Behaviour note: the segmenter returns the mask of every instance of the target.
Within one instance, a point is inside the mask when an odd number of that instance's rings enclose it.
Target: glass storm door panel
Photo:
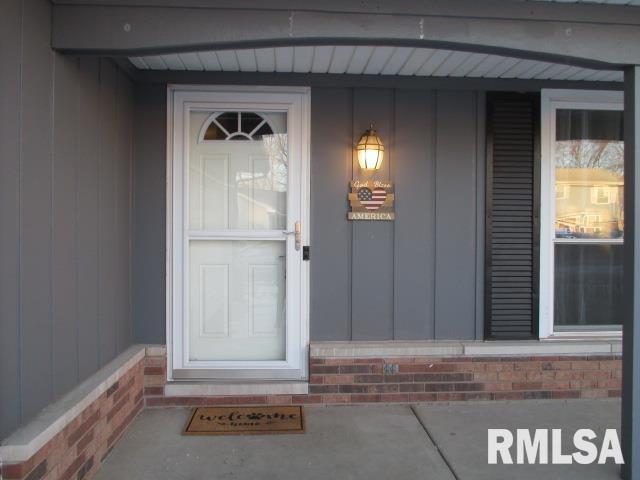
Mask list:
[[[221,111],[191,111],[190,116],[190,139],[187,180],[188,190],[188,252],[187,334],[189,361],[284,361],[286,357],[286,299],[288,164],[287,113],[225,110]]]
[[[302,259],[302,244],[308,237],[308,154],[309,88],[294,87],[169,86],[168,90],[171,137],[169,170],[170,206],[167,283],[168,287],[168,345],[170,349],[168,379],[173,380],[300,380],[307,377],[308,266]]]

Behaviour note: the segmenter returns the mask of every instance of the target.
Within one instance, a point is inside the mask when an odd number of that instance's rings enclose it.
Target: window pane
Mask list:
[[[224,140],[227,138],[227,134],[221,129],[215,121],[212,121],[207,128],[204,135],[203,140]]]
[[[191,135],[189,151],[188,192],[189,197],[188,210],[190,230],[254,230],[258,229],[281,230],[286,227],[288,178],[288,139],[286,131],[286,113],[264,113],[277,120],[283,129],[278,132],[263,136],[258,140],[250,140],[243,132],[229,141],[198,142],[198,133],[212,112],[193,111],[190,120]],[[216,119],[229,114],[225,113]]]
[[[234,133],[234,132],[238,131],[239,127],[238,118],[238,112],[225,112],[216,117],[216,121],[230,134]]]
[[[241,112],[241,126],[242,132],[249,134],[261,123],[265,120],[260,116],[252,112]]]
[[[622,317],[622,285],[623,263],[623,244],[555,244],[555,284],[554,321],[556,326],[586,327],[601,325],[620,325]]]
[[[264,123],[254,134],[252,138],[255,140],[259,140],[265,137],[266,136],[271,135],[274,133],[269,125],[270,124]]]
[[[623,113],[619,111],[577,110],[561,110],[557,110],[555,153],[556,181],[555,189],[556,203],[556,212],[555,225],[556,238],[578,238],[603,239],[622,238],[624,227],[623,192],[624,188],[623,173]]]

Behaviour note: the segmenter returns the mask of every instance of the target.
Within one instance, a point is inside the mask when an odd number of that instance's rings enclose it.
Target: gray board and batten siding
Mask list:
[[[310,340],[380,340],[467,339],[484,338],[484,254],[485,96],[484,92],[377,88],[311,87],[311,193]],[[134,334],[137,342],[165,343],[166,129],[166,84],[137,84],[134,129],[135,146],[134,249]],[[393,222],[347,221],[349,181],[354,178],[367,178],[359,169],[353,149],[355,143],[372,121],[387,148],[381,170],[373,177],[395,181],[397,219]]]
[[[132,343],[131,291],[130,287],[132,164],[133,83],[113,61],[87,57],[73,58],[54,53],[50,47],[51,4],[42,0],[2,0],[0,21],[0,192],[0,438],[29,421],[43,408],[98,370]]]

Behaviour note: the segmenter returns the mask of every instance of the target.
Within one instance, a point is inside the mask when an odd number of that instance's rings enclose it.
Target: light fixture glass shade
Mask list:
[[[357,154],[360,167],[365,170],[376,170],[380,168],[382,162],[384,151],[384,145],[374,129],[370,128],[362,135],[356,147]]]

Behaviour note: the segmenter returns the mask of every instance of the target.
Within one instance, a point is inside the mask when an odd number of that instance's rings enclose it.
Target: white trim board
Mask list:
[[[6,438],[0,447],[0,460],[5,463],[16,463],[26,461],[37,452],[50,440],[59,433],[91,404],[97,400],[107,389],[145,357],[146,353],[146,345],[133,345],[58,401],[46,407],[35,419]]]

